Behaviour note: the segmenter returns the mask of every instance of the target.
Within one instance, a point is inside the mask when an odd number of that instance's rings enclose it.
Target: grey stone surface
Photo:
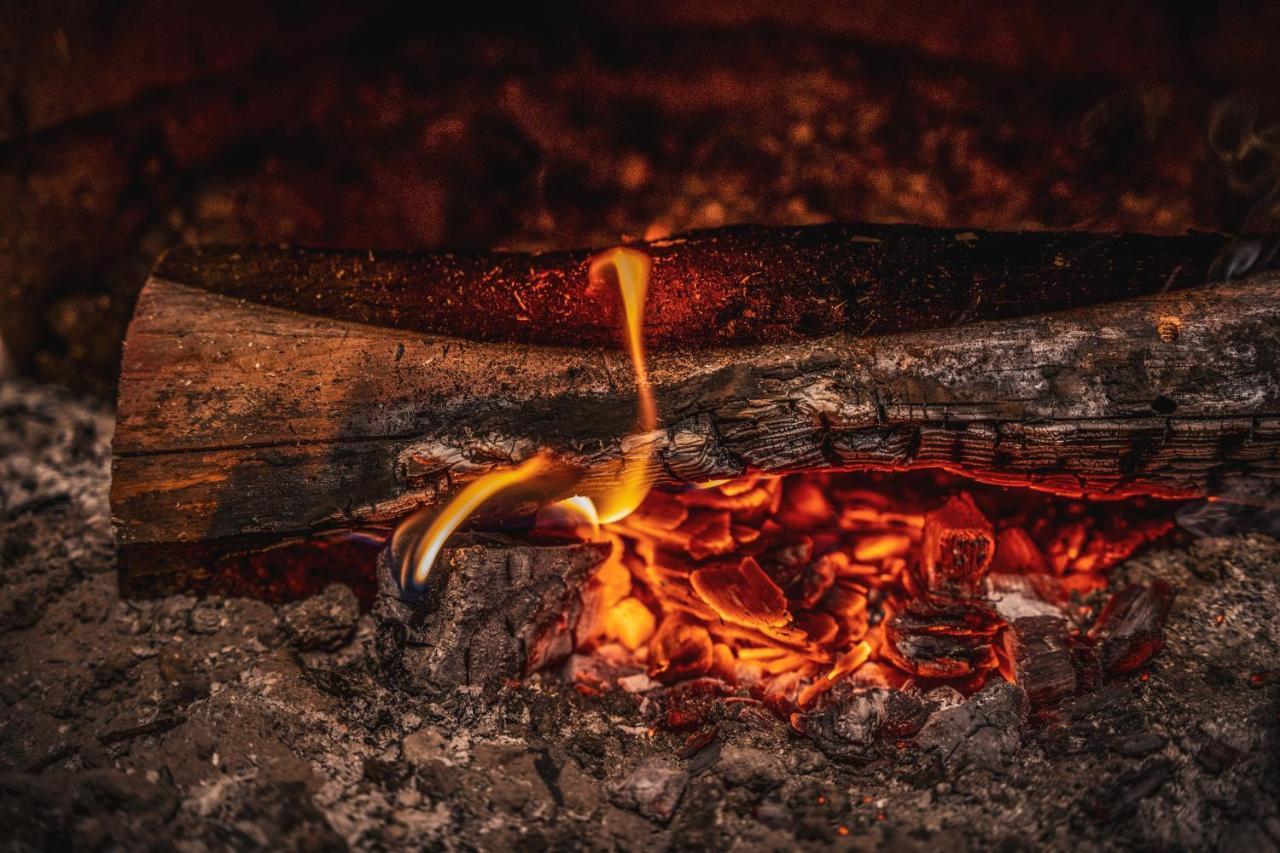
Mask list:
[[[9,472],[43,472],[0,483],[4,614],[24,613],[0,625],[0,841],[20,849],[183,846],[194,851],[233,848],[490,849],[592,846],[603,849],[1274,849],[1280,841],[1280,719],[1280,619],[1280,543],[1260,535],[1207,539],[1138,556],[1116,570],[1116,585],[1165,581],[1179,590],[1165,629],[1165,647],[1140,670],[1023,721],[1017,688],[996,682],[967,700],[948,688],[888,698],[865,691],[832,691],[834,722],[824,733],[850,750],[833,758],[812,726],[806,736],[744,697],[718,697],[709,704],[708,731],[665,731],[646,714],[665,688],[584,697],[554,673],[537,674],[518,685],[460,686],[431,698],[398,690],[382,668],[369,615],[359,616],[352,639],[335,652],[299,652],[288,643],[282,609],[248,599],[119,600],[113,573],[106,502],[109,417],[47,387],[0,384],[0,464]]]
[[[318,650],[333,651],[339,648],[353,636],[360,613],[359,603],[351,588],[343,584],[331,584],[320,594],[286,606],[282,610],[282,617],[292,645],[301,650]]]

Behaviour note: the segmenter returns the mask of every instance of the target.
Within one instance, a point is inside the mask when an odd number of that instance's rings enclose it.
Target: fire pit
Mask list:
[[[1127,39],[1086,8],[1045,36],[1018,13],[932,10],[938,32],[924,39],[894,11],[795,15],[746,6],[584,10],[572,31],[544,21],[480,22],[465,11],[422,30],[377,5],[299,26],[258,9],[231,16],[233,40],[200,26],[171,38],[191,58],[153,72],[127,69],[132,44],[167,44],[138,9],[88,53],[73,9],[30,42],[120,85],[46,97],[58,74],[19,74],[3,124],[17,257],[6,258],[0,357],[0,703],[0,837],[26,849],[116,846],[375,849],[1278,848],[1280,803],[1280,544],[1280,282],[1271,106],[1224,90],[1268,75],[1275,58],[1256,46],[1261,10],[1214,12],[1211,38],[1171,12],[1135,12],[1144,37]],[[256,39],[301,62],[302,73],[266,69]],[[1006,46],[977,52],[963,34],[978,20]],[[1191,56],[1213,80],[1184,79]]]

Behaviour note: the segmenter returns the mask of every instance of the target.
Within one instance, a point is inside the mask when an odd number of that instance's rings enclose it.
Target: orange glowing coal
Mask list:
[[[976,689],[1001,664],[999,636],[1007,621],[996,605],[1057,610],[1076,596],[1104,587],[1106,570],[1170,527],[1165,513],[1115,512],[1078,501],[1023,490],[981,486],[941,472],[891,475],[849,472],[747,477],[699,487],[657,487],[634,512],[600,529],[615,545],[609,558],[583,592],[584,610],[577,631],[579,653],[593,654],[621,672],[641,670],[665,683],[709,676],[745,689],[775,708],[808,708],[839,681],[895,687],[946,681],[964,690]]]
[[[616,288],[621,298],[623,332],[636,379],[638,417],[612,486],[545,505],[536,516],[539,530],[612,543],[610,555],[580,593],[583,606],[574,634],[576,651],[627,672],[669,682],[706,677],[745,689],[776,709],[807,709],[838,682],[897,687],[946,681],[962,689],[978,689],[992,671],[1011,672],[999,642],[1009,613],[1053,611],[1105,586],[1105,571],[1171,526],[1166,513],[1117,513],[1046,493],[973,484],[942,472],[763,475],[678,487],[652,488],[652,441],[635,440],[657,428],[657,408],[647,374],[642,339],[649,259],[642,252],[618,247],[591,260],[588,288]],[[543,499],[566,490],[565,472],[543,451],[514,468],[495,471],[468,483],[439,514],[414,516],[398,529],[393,547],[403,555],[402,585],[424,585],[447,538],[485,503],[517,491]],[[568,483],[580,481],[580,472],[569,472]]]

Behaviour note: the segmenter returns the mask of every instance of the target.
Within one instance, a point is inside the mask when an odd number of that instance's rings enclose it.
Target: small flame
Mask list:
[[[643,319],[651,265],[648,255],[635,249],[615,248],[594,257],[589,267],[589,279],[593,287],[605,286],[608,269],[614,270],[625,313],[624,328],[628,350],[636,379],[638,402],[638,411],[635,432],[644,433],[653,430],[657,423],[657,412],[647,372],[643,347]],[[648,474],[652,453],[651,444],[643,442],[626,454],[617,487],[594,498],[600,522],[606,524],[618,521],[630,514],[642,503],[651,486]]]
[[[600,519],[594,502],[588,496],[576,495],[557,502],[539,511],[537,521],[537,528],[566,528],[577,533],[582,526],[589,528],[589,536],[584,538],[598,539],[600,530]]]
[[[657,425],[656,406],[648,378],[643,349],[643,321],[651,259],[642,251],[619,247],[595,256],[589,264],[589,287],[605,286],[610,268],[616,278],[624,310],[624,334],[636,377],[638,400],[636,432],[651,432]],[[544,451],[525,461],[519,467],[491,472],[468,484],[432,521],[419,538],[401,570],[401,586],[408,586],[411,567],[413,584],[423,585],[447,538],[484,504],[503,491],[547,476],[554,468],[549,454]],[[579,495],[555,503],[539,516],[550,526],[567,519],[574,528],[579,520],[590,527],[592,539],[598,537],[601,523],[613,523],[632,513],[643,502],[652,485],[648,475],[652,454],[651,444],[642,441],[626,453],[616,487],[594,497]],[[407,520],[396,532],[395,543],[415,534],[428,517],[420,513]],[[644,631],[631,631],[632,636],[640,636]]]
[[[513,487],[530,482],[548,473],[553,468],[549,455],[540,452],[516,468],[495,471],[480,477],[467,485],[432,521],[413,549],[411,558],[405,561],[401,577],[402,587],[408,584],[410,566],[413,566],[413,583],[418,586],[424,584],[445,541],[461,524],[484,504],[500,493]],[[412,530],[418,525],[411,518],[397,532]]]

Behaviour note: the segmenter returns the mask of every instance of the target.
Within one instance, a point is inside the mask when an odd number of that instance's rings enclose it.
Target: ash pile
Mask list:
[[[634,694],[621,689],[585,696],[560,670],[423,694],[398,682],[384,662],[386,638],[351,590],[335,584],[316,597],[277,606],[250,599],[189,597],[124,602],[116,595],[107,504],[110,417],[60,392],[12,381],[0,388],[0,454],[5,470],[0,536],[5,597],[0,740],[0,833],[19,847],[159,846],[180,838],[187,848],[262,847],[492,848],[501,846],[898,848],[1039,846],[1276,848],[1280,843],[1280,670],[1280,543],[1260,534],[1217,536],[1135,557],[1114,570],[1112,587],[1175,591],[1161,633],[1165,647],[1130,673],[1103,674],[1096,685],[1061,699],[996,678],[967,699],[941,688],[914,694],[876,689],[834,691],[803,733],[767,710],[699,679]],[[1026,659],[1054,658],[1055,645],[1027,632]],[[1147,612],[1136,599],[1119,610],[1135,620]]]

